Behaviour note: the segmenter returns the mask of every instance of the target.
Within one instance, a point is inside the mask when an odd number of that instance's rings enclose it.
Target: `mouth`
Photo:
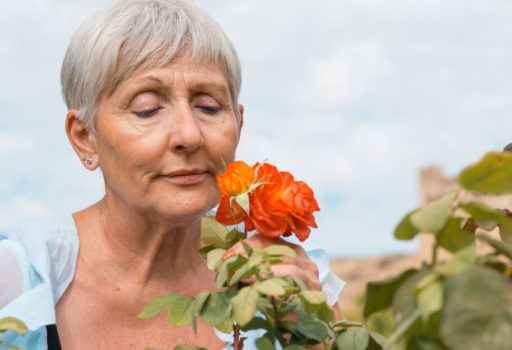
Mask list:
[[[161,175],[175,184],[182,185],[192,185],[197,184],[203,181],[206,176],[208,172],[205,170],[197,170],[194,169],[190,170],[179,170]]]

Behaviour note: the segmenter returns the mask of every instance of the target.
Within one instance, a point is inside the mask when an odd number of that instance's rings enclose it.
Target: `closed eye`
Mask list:
[[[221,108],[209,106],[200,106],[199,108],[206,114],[213,115],[219,112]]]
[[[160,108],[155,108],[157,109],[153,109],[145,111],[137,112],[132,112],[137,116],[143,118],[150,117],[156,114]]]

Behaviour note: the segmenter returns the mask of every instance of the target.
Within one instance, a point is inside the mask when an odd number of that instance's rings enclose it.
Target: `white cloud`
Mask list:
[[[312,106],[342,106],[353,101],[368,92],[378,81],[382,81],[389,73],[391,68],[379,44],[375,43],[356,43],[339,49],[332,54],[325,57],[318,58],[309,62],[307,69],[310,84],[301,87],[297,95],[297,102]]]

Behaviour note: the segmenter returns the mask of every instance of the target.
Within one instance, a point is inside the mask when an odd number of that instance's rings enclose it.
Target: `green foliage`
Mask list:
[[[428,205],[412,214],[410,218],[410,222],[418,231],[423,232],[438,233],[443,229],[449,217],[452,210],[452,204],[458,193],[458,191],[452,191],[439,199],[430,203]]]
[[[407,278],[417,270],[410,269],[397,276],[386,280],[368,283],[365,304],[363,314],[365,318],[378,311],[386,309],[392,305],[394,296],[397,290]]]
[[[508,209],[494,208],[477,201],[464,202],[468,197],[463,191],[470,191],[485,194],[499,194],[512,193],[512,154],[496,153],[487,154],[479,163],[465,169],[459,177],[460,188],[421,208],[412,211],[404,217],[395,230],[395,238],[409,240],[421,232],[435,235],[431,264],[426,264],[419,270],[407,270],[388,280],[368,283],[364,314],[367,317],[390,308],[397,324],[385,347],[396,345],[405,350],[469,350],[486,349],[499,350],[510,349],[512,328],[512,218]],[[437,251],[440,247],[454,254],[452,258],[442,262],[437,262]],[[491,253],[476,255],[476,243],[489,245]],[[502,240],[491,238],[486,231],[499,228]]]
[[[319,291],[309,290],[299,278],[292,276],[277,277],[272,274],[272,265],[281,263],[284,258],[295,258],[298,254],[287,245],[274,245],[264,248],[251,248],[243,240],[246,234],[233,230],[229,231],[212,218],[204,218],[202,224],[202,239],[206,245],[198,252],[205,258],[208,268],[216,272],[216,281],[217,291],[205,291],[194,297],[172,294],[151,300],[138,317],[143,318],[153,318],[167,307],[170,322],[177,327],[190,325],[197,331],[197,318],[201,318],[203,322],[226,334],[235,330],[265,329],[266,333],[255,342],[258,349],[275,349],[275,344],[279,343],[282,349],[305,349],[307,345],[323,344],[326,349],[356,350],[382,350],[385,341],[380,336],[370,332],[361,323],[337,322],[333,310],[327,305],[325,293]],[[225,255],[232,245],[240,240],[245,254]],[[199,350],[200,348],[188,345],[180,345],[177,350]],[[246,278],[254,282],[245,285]],[[286,318],[291,313],[296,315],[290,319]]]
[[[446,299],[446,305],[442,313],[443,321],[441,327],[444,342],[452,349],[457,350],[487,349],[500,350],[510,349],[512,330],[512,282],[509,277],[486,267],[475,266],[461,274],[450,278],[445,285]]]
[[[463,170],[459,177],[459,182],[462,187],[468,190],[480,193],[489,194],[499,194],[512,193],[512,153],[492,152],[484,156],[482,160],[475,164],[470,166]]]

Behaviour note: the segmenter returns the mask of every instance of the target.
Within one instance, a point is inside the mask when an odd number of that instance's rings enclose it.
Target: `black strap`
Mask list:
[[[47,325],[46,327],[47,335],[47,340],[48,350],[62,350],[61,347],[57,329],[55,324],[51,325]]]

